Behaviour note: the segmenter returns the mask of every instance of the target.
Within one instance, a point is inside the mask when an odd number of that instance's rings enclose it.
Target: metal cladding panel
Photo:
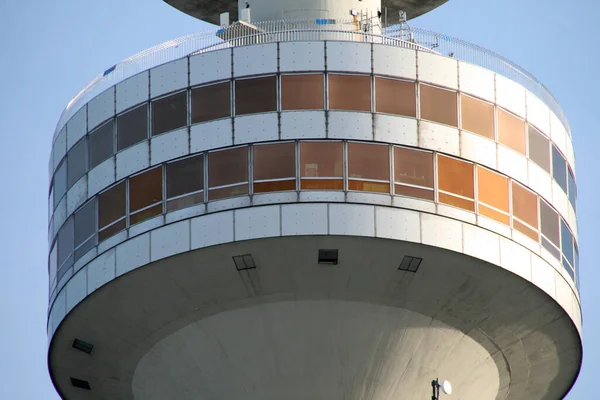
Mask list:
[[[444,204],[437,204],[437,214],[440,215],[452,218],[452,219],[462,221],[471,224],[476,224],[476,217],[473,213],[453,206],[449,206]]]
[[[318,41],[314,42],[308,41],[300,42],[283,42],[279,44],[280,72],[305,71],[323,71],[325,68],[324,41]]]
[[[54,217],[54,225],[55,235],[66,220],[68,215],[67,212],[67,198],[65,195],[60,202],[58,204],[55,210]]]
[[[420,51],[418,54],[418,78],[420,81],[429,82],[449,88],[454,89],[458,89],[458,64],[457,60],[430,53]]]
[[[115,182],[115,158],[111,157],[100,164],[88,172],[88,197],[91,197],[96,194],[104,188]]]
[[[564,216],[568,215],[569,203],[568,197],[559,185],[553,179],[552,184],[552,204],[560,214]]]
[[[272,44],[256,45],[234,48],[233,53],[233,66],[234,76],[257,75],[257,74],[274,73],[278,71],[278,54],[277,43]]]
[[[528,161],[528,177],[529,187],[550,202],[552,198],[552,178],[549,174],[536,164],[532,161]]]
[[[266,114],[257,114],[238,117],[234,118],[234,126],[235,132],[234,143],[235,145],[247,143],[266,141],[277,140],[279,136],[278,129],[278,117],[277,113],[268,113]]]
[[[97,248],[98,250],[98,254],[104,253],[106,251],[113,248],[117,245],[127,240],[128,238],[128,230],[123,230],[100,243]]]
[[[326,46],[327,62],[327,71],[345,71],[365,73],[371,73],[371,43],[366,43],[344,42],[328,41]]]
[[[154,137],[150,141],[151,166],[176,158],[189,154],[189,149],[188,128],[182,128],[177,130]]]
[[[478,215],[477,220],[477,225],[488,230],[493,231],[505,237],[510,237],[511,233],[511,228],[508,226],[486,217],[482,215]]]
[[[520,154],[502,145],[498,145],[498,170],[507,175],[512,177],[522,183],[527,184],[528,180],[527,168],[528,162],[527,158]]]
[[[230,79],[232,75],[232,49],[226,49],[222,50],[195,55],[190,57],[190,85],[192,86],[204,83],[228,79]]]
[[[49,267],[48,265],[49,273],[49,280],[51,284],[56,279],[57,269],[57,245],[55,245],[50,252],[49,259]]]
[[[416,71],[417,67],[416,54],[415,50],[401,48],[393,46],[389,46],[373,44],[373,73],[379,75],[386,75],[400,77],[413,80],[416,80]]]
[[[232,145],[233,143],[232,119],[229,118],[225,119],[193,125],[190,129],[190,152],[193,153]]]
[[[327,204],[303,204],[281,205],[281,233],[283,236],[304,235],[326,235],[328,232],[328,208]]]
[[[417,119],[412,118],[381,114],[376,114],[374,118],[375,133],[374,136],[375,141],[379,141],[406,145],[415,147],[418,145],[417,124]]]
[[[147,140],[126,149],[118,153],[116,157],[116,179],[119,180],[134,173],[149,167],[149,144]]]
[[[62,290],[57,296],[52,306],[52,310],[54,314],[53,317],[53,325],[55,331],[66,314],[66,291]]]
[[[146,233],[135,237],[117,246],[116,251],[116,275],[117,277],[122,275],[146,264],[150,263],[150,234]]]
[[[463,252],[463,245],[462,222],[435,215],[421,214],[421,239],[422,243],[443,248],[458,252]]]
[[[150,70],[150,94],[152,98],[184,88],[188,86],[188,59],[187,57],[161,65]]]
[[[420,243],[421,239],[420,217],[418,212],[408,210],[404,210],[385,207],[376,207],[375,212],[376,237]]]
[[[500,265],[500,238],[497,234],[481,229],[469,224],[463,224],[464,253],[496,265]]]
[[[75,114],[67,123],[67,150],[71,148],[76,143],[87,133],[87,105],[85,105],[75,113]]]
[[[501,261],[500,265],[504,268],[516,274],[529,281],[531,280],[531,263],[530,261],[531,257],[528,249],[506,238],[500,238],[501,254]]]
[[[436,205],[434,202],[406,197],[394,196],[392,200],[392,206],[395,207],[411,209],[431,213],[436,213]]]
[[[549,130],[545,131],[546,135],[550,137],[552,141],[556,146],[567,158],[567,160],[571,166],[574,166],[573,151],[571,139],[563,125],[553,113],[550,113],[551,117]],[[570,152],[569,149],[568,144],[570,144]]]
[[[66,134],[66,126],[61,129],[54,142],[53,147],[53,171],[56,169],[66,154],[67,135]]]
[[[325,111],[290,111],[281,113],[281,139],[314,138],[326,138],[326,134]]]
[[[86,297],[87,293],[87,270],[83,268],[73,276],[67,284],[65,289],[66,293],[66,309],[67,313]]]
[[[67,213],[68,215],[72,214],[75,210],[87,200],[88,188],[87,175],[85,175],[77,181],[69,190],[67,194]]]
[[[537,286],[549,294],[552,298],[556,298],[556,271],[552,268],[548,268],[546,263],[543,259],[536,255],[531,255],[531,263],[532,277],[531,281]]]
[[[185,252],[190,250],[190,220],[186,220],[175,223],[153,230],[150,234],[150,257],[151,261],[155,261],[164,258],[180,253]]]
[[[373,130],[372,113],[364,113],[337,111],[329,111],[328,132],[328,138],[344,138],[360,140],[373,140]]]
[[[158,216],[154,217],[140,223],[135,224],[130,226],[129,231],[129,235],[130,237],[139,235],[143,233],[147,232],[164,225],[165,218],[162,214]]]
[[[370,205],[334,204],[329,205],[329,234],[335,235],[375,236],[374,224],[375,212],[375,207]]]
[[[518,231],[513,230],[511,235],[513,241],[525,247],[535,254],[540,254],[540,246],[538,242],[523,234]]]
[[[263,207],[256,207],[239,210],[234,210],[234,217],[235,223],[234,230],[236,240],[247,240],[259,238],[280,236],[280,210],[279,206],[265,206]]]
[[[193,218],[202,215],[206,213],[206,204],[199,204],[194,206],[189,207],[179,210],[168,212],[165,216],[165,224],[167,224],[190,218]]]
[[[496,169],[497,165],[496,153],[497,149],[497,145],[495,141],[483,137],[463,130],[460,133],[460,157],[470,160],[493,169]]]
[[[230,242],[234,240],[234,225],[233,210],[224,212],[212,214],[195,218],[190,221],[191,245],[191,249],[194,249],[211,246]]]
[[[527,118],[528,122],[534,125],[544,133],[548,136],[550,136],[550,112],[548,107],[540,100],[536,96],[529,92],[526,92],[527,110]],[[564,140],[563,143],[562,141],[564,151]]]
[[[90,131],[109,118],[113,117],[115,112],[115,88],[114,85],[97,96],[88,103],[88,130]]]
[[[512,112],[523,118],[526,116],[526,97],[524,88],[516,83],[500,75],[496,75],[496,101],[499,106]]]
[[[490,102],[495,102],[495,74],[491,71],[485,69],[469,63],[463,62],[459,62],[459,82],[460,90]]]
[[[86,268],[88,273],[87,290],[89,294],[110,281],[115,278],[115,249],[111,248],[104,253],[99,255],[99,256],[88,264]]]
[[[125,80],[116,85],[116,113],[119,113],[149,99],[149,71],[144,71]]]
[[[377,205],[388,206],[392,206],[392,198],[389,194],[367,193],[356,191],[349,191],[346,195],[346,202],[351,203],[360,203]]]
[[[459,141],[459,132],[457,128],[426,121],[419,121],[419,147],[440,151],[441,152],[458,156],[460,152]]]

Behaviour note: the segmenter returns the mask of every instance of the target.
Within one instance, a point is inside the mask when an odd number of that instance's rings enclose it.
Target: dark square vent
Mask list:
[[[74,339],[72,346],[74,348],[90,355],[92,351],[94,346],[91,344],[79,339]]]
[[[409,256],[404,256],[398,268],[400,270],[402,270],[410,272],[417,272],[418,269],[422,261],[422,258],[415,257]]]
[[[337,265],[338,263],[338,249],[319,249],[318,256],[318,263],[321,264]]]
[[[253,269],[256,269],[256,265],[253,259],[252,255],[248,254],[245,255],[233,256],[233,260],[238,271]]]
[[[88,381],[82,380],[75,378],[71,377],[70,379],[73,386],[79,388],[87,390],[92,390]]]

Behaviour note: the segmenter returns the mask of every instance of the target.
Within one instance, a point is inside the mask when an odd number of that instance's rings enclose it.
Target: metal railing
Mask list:
[[[60,116],[55,132],[54,138],[69,119],[85,104],[108,88],[134,75],[162,64],[192,55],[228,48],[244,46],[254,44],[292,41],[325,40],[350,41],[375,43],[437,53],[476,65],[500,74],[520,84],[539,98],[554,112],[570,133],[567,120],[558,102],[546,87],[531,74],[516,64],[482,47],[439,33],[410,27],[406,24],[383,26],[376,17],[365,20],[292,20],[259,22],[254,24],[237,23],[225,28],[216,28],[208,31],[191,34],[159,44],[129,57],[108,69],[88,83],[68,104]]]

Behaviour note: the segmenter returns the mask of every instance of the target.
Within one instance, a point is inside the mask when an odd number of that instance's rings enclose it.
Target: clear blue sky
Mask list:
[[[0,281],[0,399],[59,399],[49,380],[46,366],[47,252],[47,214],[48,160],[54,127],[64,106],[92,78],[127,56],[166,40],[205,29],[206,25],[173,9],[160,0],[46,1],[22,1],[0,0],[0,139],[0,164],[3,175],[0,208],[4,213],[0,239],[0,266],[3,277]],[[597,377],[600,370],[600,322],[598,318],[600,291],[595,290],[594,282],[600,282],[600,270],[595,264],[594,250],[598,242],[594,226],[599,225],[598,207],[593,207],[598,190],[598,157],[594,152],[600,145],[598,126],[599,106],[598,55],[600,0],[452,0],[432,13],[412,22],[412,26],[436,30],[475,43],[499,53],[530,71],[549,87],[564,109],[571,125],[576,150],[582,291],[584,318],[584,364],[578,382],[567,398],[573,400],[598,398]]]

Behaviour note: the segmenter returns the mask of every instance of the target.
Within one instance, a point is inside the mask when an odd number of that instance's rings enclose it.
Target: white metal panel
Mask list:
[[[528,249],[506,238],[500,238],[501,260],[501,266],[519,276],[529,281],[531,280],[531,254]]]
[[[271,44],[266,44],[238,47],[234,48],[233,53],[234,77],[272,73],[277,72],[278,66],[278,59],[277,43],[269,43]]]
[[[176,254],[185,252],[190,250],[190,220],[185,220],[165,226],[150,232],[150,245],[151,261],[154,261],[171,256]]]
[[[462,130],[460,133],[460,155],[461,157],[475,162],[493,169],[497,169],[497,161],[496,156],[497,146],[496,142],[487,138]]]
[[[230,118],[221,120],[197,124],[190,127],[190,149],[192,153],[218,148],[230,146],[233,144],[232,121]]]
[[[419,121],[419,147],[438,151],[459,156],[459,132],[457,128],[447,126],[431,122],[423,121]]]
[[[266,193],[254,194],[252,197],[252,206],[262,205],[275,204],[297,202],[298,200],[298,193],[295,191],[290,191],[288,192],[280,192]]]
[[[572,170],[574,175],[576,175],[575,164],[575,154],[573,144],[571,138],[568,136],[566,136],[566,151],[565,155],[568,162],[571,167]]]
[[[57,136],[54,142],[53,147],[53,170],[55,170],[58,166],[66,154],[66,145],[67,141],[66,128],[64,126]]]
[[[574,295],[572,290],[569,284],[558,274],[556,274],[555,285],[556,295],[555,300],[559,303],[573,320],[573,305],[572,298]]]
[[[234,198],[215,201],[211,201],[207,206],[207,212],[211,213],[214,212],[232,209],[239,208],[248,207],[252,205],[251,199],[248,195]]]
[[[197,205],[178,210],[170,212],[165,215],[165,223],[170,223],[202,215],[206,212],[206,204],[199,204]]]
[[[459,208],[442,204],[438,204],[438,208],[437,211],[439,215],[441,215],[466,222],[470,224],[476,224],[476,215],[472,212],[467,211]]]
[[[234,211],[235,231],[235,240],[238,241],[253,239],[257,238],[274,237],[280,236],[280,207],[276,205],[269,206],[253,207]]]
[[[500,238],[497,234],[469,224],[463,224],[463,231],[464,253],[493,264],[500,265]]]
[[[74,114],[74,115],[67,123],[67,150],[71,148],[75,144],[87,133],[87,104],[86,104]]]
[[[549,264],[560,274],[562,274],[563,266],[562,268],[561,261],[554,257],[554,255],[548,251],[543,247],[541,247],[540,250],[540,256]]]
[[[133,237],[143,233],[147,232],[164,225],[164,218],[163,214],[158,216],[154,217],[142,222],[132,225],[129,229],[129,237]]]
[[[328,41],[326,44],[327,70],[330,71],[345,71],[354,72],[371,73],[371,47],[370,43],[347,42]]]
[[[373,47],[373,74],[399,77],[416,80],[416,54],[415,50],[406,49],[398,47],[374,44]]]
[[[115,249],[113,248],[100,255],[88,264],[87,268],[88,276],[88,284],[87,289],[89,294],[108,282],[115,278]]]
[[[527,171],[528,161],[526,157],[502,145],[498,145],[498,170],[503,173],[513,178],[526,185],[528,182],[528,169]]]
[[[576,240],[578,239],[578,227],[577,222],[576,213],[571,204],[569,202],[568,207],[568,214],[566,218],[567,222],[571,228],[573,232],[573,234]]]
[[[191,249],[196,249],[234,241],[234,236],[233,211],[227,211],[198,217],[191,220]]]
[[[436,213],[436,206],[434,202],[430,201],[423,200],[400,196],[394,196],[393,198],[392,205],[395,207],[417,210],[432,213]]]
[[[299,201],[302,202],[345,202],[345,193],[337,191],[301,191],[299,194]]]
[[[567,196],[560,186],[555,182],[557,181],[552,180],[552,204],[561,215],[566,218],[568,215],[568,209],[569,201]]]
[[[52,188],[49,195],[48,200],[48,222],[49,224],[52,223],[52,218],[54,211],[54,188]]]
[[[363,140],[373,140],[373,121],[371,113],[361,112],[329,111],[328,138],[350,139]]]
[[[214,51],[201,54],[190,57],[190,85],[194,85],[231,78],[232,74],[232,49],[223,49],[225,50]]]
[[[392,196],[388,194],[370,193],[355,191],[349,191],[346,195],[346,201],[350,203],[358,203],[373,204],[385,206],[391,206],[392,202]]]
[[[176,130],[154,137],[150,140],[151,158],[151,165],[155,165],[163,162],[189,154],[188,147],[189,149],[188,131],[187,127]]]
[[[531,281],[537,286],[549,294],[552,298],[556,299],[556,279],[555,277],[556,273],[554,269],[543,260],[543,259],[536,255],[531,255],[531,261],[532,277]]]
[[[326,138],[325,115],[325,111],[290,111],[290,112],[281,112],[281,139],[323,138]]]
[[[413,118],[404,117],[381,114],[375,114],[375,134],[374,132],[375,141],[379,141],[406,145],[413,146],[418,146],[417,120]]]
[[[375,214],[376,237],[420,243],[421,239],[420,217],[418,212],[407,210],[397,209],[386,207],[375,207]]]
[[[532,253],[540,254],[540,246],[538,242],[525,235],[514,229],[513,228],[512,235],[512,239],[516,242],[529,249]]]
[[[324,235],[328,233],[328,217],[327,204],[322,203],[304,204],[281,205],[281,233],[283,236],[290,235]]]
[[[134,173],[149,167],[149,145],[148,141],[144,141],[128,148],[118,153],[116,157],[116,179],[119,180]]]
[[[549,130],[545,131],[545,134],[550,137],[551,137],[552,141],[556,146],[563,154],[563,155],[568,156],[567,143],[571,140],[566,131],[566,130],[560,121],[552,113],[550,114],[555,117],[551,121],[551,126]]]
[[[188,86],[188,60],[187,57],[161,65],[150,70],[150,93],[152,98],[184,88]]]
[[[550,112],[548,106],[545,104],[537,97],[530,92],[526,91],[527,113],[527,118],[528,122],[536,126],[540,130],[548,136],[550,136]]]
[[[91,197],[96,194],[103,189],[108,186],[115,182],[115,160],[113,156],[100,164],[88,172],[88,197]]]
[[[149,99],[149,73],[147,70],[125,80],[116,85],[116,113],[118,113],[132,107]]]
[[[549,202],[551,202],[552,196],[552,177],[544,170],[532,161],[528,161],[528,178],[529,186],[531,189],[539,194]]]
[[[423,214],[421,216],[421,240],[423,244],[425,244],[447,249],[458,252],[462,252],[463,248],[462,237],[462,231],[463,223],[459,221],[448,218],[430,214]]]
[[[60,279],[58,282],[57,288],[58,290],[62,290],[63,288],[73,275],[73,267],[69,267],[65,273]]]
[[[375,207],[370,205],[340,204],[329,204],[329,234],[334,235],[346,235],[372,237],[375,233],[374,229],[375,219]]]
[[[87,186],[87,175],[85,175],[77,181],[69,190],[67,193],[67,215],[71,214],[81,205],[87,200],[88,189]]]
[[[466,62],[459,61],[459,85],[461,91],[491,102],[495,102],[495,77],[494,72]]]
[[[57,244],[55,244],[50,253],[49,260],[49,282],[53,282],[55,280],[57,272]]]
[[[54,217],[54,231],[55,235],[62,226],[66,220],[67,218],[67,205],[66,207],[67,200],[65,195],[59,203],[55,210]]]
[[[458,89],[458,65],[457,60],[436,54],[419,51],[417,55],[417,63],[418,79],[421,81],[429,82],[439,86],[442,86],[453,89]]]
[[[145,233],[120,244],[116,248],[116,275],[117,277],[129,272],[150,262],[150,233]]]
[[[279,135],[278,132],[278,117],[277,113],[268,113],[264,114],[258,114],[242,116],[234,118],[234,144],[239,144],[266,141],[277,140]]]
[[[525,89],[513,81],[506,78],[500,75],[496,74],[496,103],[500,106],[508,110],[509,110],[523,118],[525,118],[526,112],[525,113],[526,108],[525,103],[526,102]]]
[[[88,130],[91,131],[101,123],[109,118],[114,116],[115,108],[115,92],[114,85],[97,96],[88,103]]]
[[[279,45],[280,59],[279,63],[281,72],[300,71],[322,71],[325,69],[324,58],[324,41],[297,41],[295,42],[281,42]]]
[[[98,254],[105,252],[105,251],[114,247],[128,239],[128,230],[124,230],[116,234],[103,241],[97,246]]]
[[[86,265],[97,256],[97,247],[94,247],[90,250],[74,263],[74,267],[73,268],[75,273],[77,272]]]
[[[73,276],[67,284],[65,289],[66,293],[66,309],[67,313],[71,310],[80,302],[86,297],[87,293],[87,271],[85,267]]]
[[[66,314],[66,291],[62,289],[58,294],[54,302],[52,307],[52,311],[54,314],[53,322],[54,324],[54,329],[56,330],[61,322],[64,318]]]
[[[496,221],[490,218],[488,218],[482,215],[477,215],[477,225],[483,228],[497,233],[508,238],[512,237],[511,236],[511,228],[506,225]]]
[[[572,297],[573,303],[573,314],[572,318],[581,336],[582,330],[582,324],[581,311],[580,304],[577,297],[575,295]]]

